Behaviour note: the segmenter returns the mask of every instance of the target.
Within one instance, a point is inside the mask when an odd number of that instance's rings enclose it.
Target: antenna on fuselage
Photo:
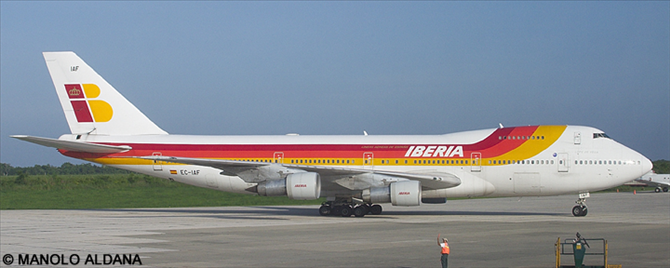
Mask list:
[[[499,123],[499,128],[504,128],[503,124],[501,123]]]

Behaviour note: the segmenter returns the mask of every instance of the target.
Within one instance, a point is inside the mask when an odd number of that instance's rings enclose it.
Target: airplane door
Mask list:
[[[283,163],[284,155],[284,153],[282,152],[275,152],[273,156],[273,162],[276,163]]]
[[[162,171],[162,161],[153,160],[153,170],[156,171]],[[162,156],[162,153],[158,152],[154,152],[153,154],[152,152],[152,156]]]
[[[367,169],[372,169],[373,167],[374,156],[372,152],[365,152],[363,156],[363,167]]]
[[[569,170],[568,154],[566,153],[558,153],[557,157],[558,171],[561,172],[568,172]]]
[[[481,153],[479,152],[473,152],[471,155],[471,163],[472,163],[471,167],[471,171],[474,172],[480,172],[481,170]]]
[[[575,132],[574,135],[574,144],[576,145],[580,145],[581,143],[581,133],[579,132]]]

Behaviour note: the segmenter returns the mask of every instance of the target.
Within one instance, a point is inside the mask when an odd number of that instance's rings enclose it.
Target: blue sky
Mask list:
[[[56,138],[69,130],[40,52],[73,50],[159,126],[173,134],[362,134],[364,129],[372,135],[393,134],[438,134],[504,126],[547,124],[571,124],[598,127],[620,142],[655,160],[670,158],[670,1],[628,2],[613,1],[519,2],[234,2],[222,1],[187,2],[167,1],[15,2],[1,1],[0,6],[0,162],[21,166],[44,164],[81,163],[51,149],[8,138],[14,133]]]

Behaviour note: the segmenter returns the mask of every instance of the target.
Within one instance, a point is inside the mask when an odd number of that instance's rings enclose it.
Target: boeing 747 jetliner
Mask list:
[[[171,135],[156,125],[73,52],[45,52],[43,54],[71,132],[57,139],[18,135],[12,137],[56,149],[63,155],[201,187],[230,192],[257,194],[263,196],[285,196],[299,200],[327,199],[319,209],[321,215],[362,216],[382,213],[381,203],[390,203],[395,206],[418,206],[422,203],[445,203],[447,198],[468,197],[543,196],[547,195],[580,194],[572,211],[574,216],[585,216],[588,212],[585,201],[590,192],[614,187],[639,177],[651,170],[653,164],[641,154],[614,141],[602,131],[591,127],[564,125],[505,127],[440,135],[405,136],[401,135],[317,136],[288,135],[282,136],[213,136]]]

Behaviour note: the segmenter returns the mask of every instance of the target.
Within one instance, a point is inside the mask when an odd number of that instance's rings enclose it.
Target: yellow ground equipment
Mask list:
[[[608,264],[608,241],[602,238],[587,239],[583,238],[577,232],[577,239],[565,239],[562,243],[559,236],[555,245],[556,261],[556,268],[573,268],[571,267],[580,268],[621,268],[623,265],[614,265]],[[584,257],[589,255],[598,255],[603,256],[603,265],[583,265]],[[572,255],[574,260],[574,265],[562,265],[561,260],[561,255]],[[594,248],[592,249],[589,243],[597,242],[602,240],[602,248],[600,248],[600,243],[594,244]],[[586,252],[587,248],[593,251],[595,250],[598,252],[588,253]]]

